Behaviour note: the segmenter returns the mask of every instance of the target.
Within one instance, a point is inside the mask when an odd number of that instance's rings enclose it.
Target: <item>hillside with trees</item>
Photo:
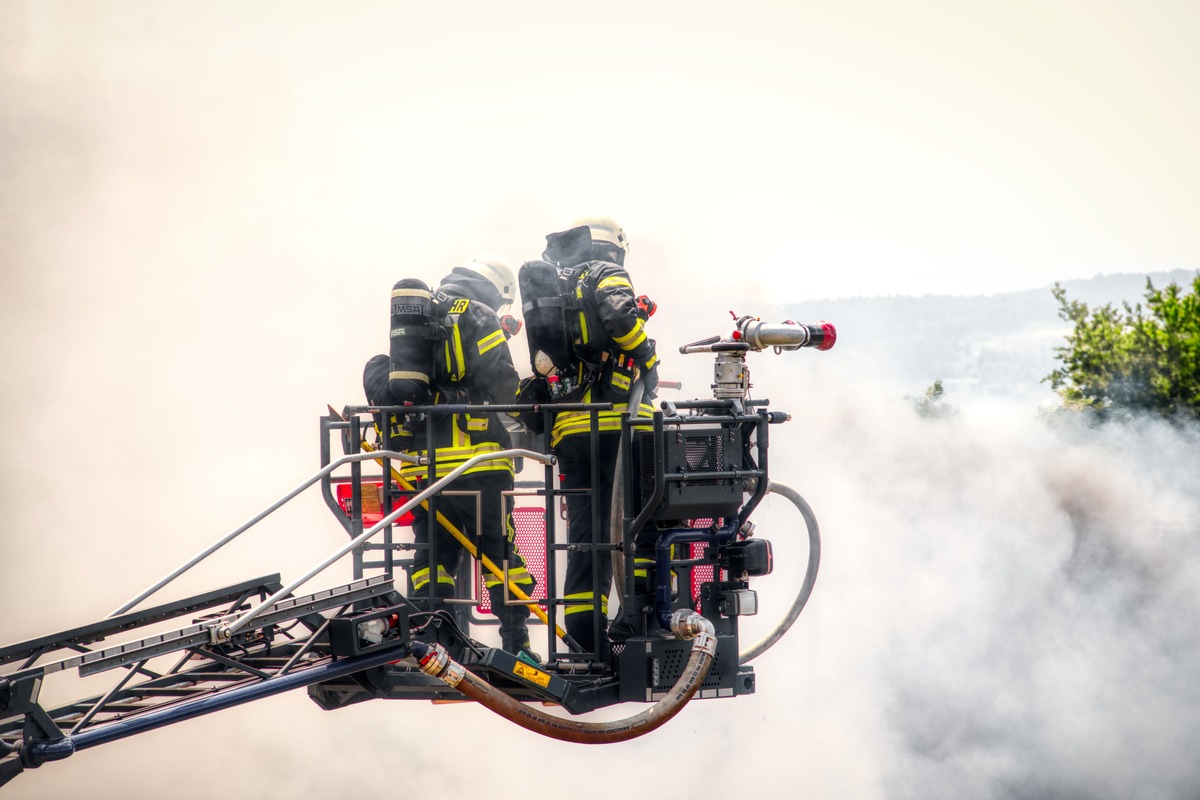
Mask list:
[[[837,357],[903,387],[910,394],[919,396],[938,379],[951,399],[980,395],[1000,395],[1040,404],[1061,403],[1047,377],[1060,366],[1055,351],[1065,346],[1074,327],[1071,320],[1062,318],[1054,286],[1019,292],[972,296],[927,295],[918,297],[891,296],[802,301],[781,308],[785,317],[810,322],[826,318],[838,328]],[[1188,288],[1197,275],[1193,270],[1152,273],[1110,275],[1058,283],[1067,298],[1092,308],[1138,301],[1145,294],[1147,277],[1160,289],[1173,282]]]

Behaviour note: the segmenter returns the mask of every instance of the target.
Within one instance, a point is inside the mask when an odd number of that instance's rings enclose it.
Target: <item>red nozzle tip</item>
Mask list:
[[[836,330],[833,324],[826,321],[820,321],[819,324],[823,333],[823,338],[822,343],[816,348],[823,351],[831,349],[836,344],[837,335]]]

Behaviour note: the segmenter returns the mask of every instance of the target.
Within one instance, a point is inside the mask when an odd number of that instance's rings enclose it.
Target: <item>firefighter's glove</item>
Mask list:
[[[652,317],[656,311],[657,305],[655,301],[643,294],[636,297],[636,304],[639,312],[639,316],[645,321]]]
[[[521,380],[517,389],[516,403],[523,405],[535,405],[548,403],[551,399],[548,386],[545,379],[540,376],[532,376]],[[521,411],[514,415],[527,429],[536,434],[541,434],[544,430],[544,414],[540,411]]]
[[[520,331],[522,326],[522,321],[509,314],[505,314],[499,317],[500,326],[504,332],[506,339],[510,339]]]

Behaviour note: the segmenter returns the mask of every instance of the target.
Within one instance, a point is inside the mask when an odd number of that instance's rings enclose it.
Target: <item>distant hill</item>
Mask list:
[[[1043,378],[1057,366],[1053,348],[1063,346],[1071,326],[1059,318],[1050,285],[1040,289],[990,295],[968,296],[928,295],[917,297],[897,296],[805,301],[784,307],[788,317],[808,322],[826,318],[838,328],[838,357],[862,362],[860,367],[910,388],[913,395],[919,394],[936,379],[943,379],[948,400],[974,394],[1007,395],[1038,402],[1054,398]],[[1069,299],[1085,301],[1090,306],[1142,301],[1148,276],[1158,288],[1173,282],[1188,286],[1196,272],[1178,269],[1171,272],[1108,275],[1062,282]]]

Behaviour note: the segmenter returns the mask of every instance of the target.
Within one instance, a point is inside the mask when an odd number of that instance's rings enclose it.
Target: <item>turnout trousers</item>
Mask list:
[[[451,484],[447,491],[473,493],[467,494],[439,495],[432,499],[435,512],[445,518],[501,569],[507,557],[509,581],[532,597],[536,580],[527,570],[515,542],[515,529],[512,522],[512,498],[502,493],[513,488],[513,476],[505,471],[479,474],[467,474]],[[469,596],[468,587],[457,587],[455,578],[465,550],[443,524],[437,521],[432,527],[437,564],[432,562],[429,548],[419,547],[415,552],[411,579],[414,597],[429,597],[432,584],[434,597],[447,598]],[[531,612],[526,605],[506,605],[504,584],[484,569],[484,584],[489,594],[492,613],[498,618],[503,647],[528,643],[527,620]],[[416,544],[430,544],[431,521],[429,511],[422,505],[413,509],[413,527]],[[476,524],[478,502],[480,524],[478,538]],[[417,492],[425,487],[424,481],[415,485]]]
[[[553,450],[558,458],[563,490],[592,490],[567,496],[568,526],[568,542],[573,545],[608,543],[614,475],[620,440],[620,433],[601,433],[594,471],[588,435],[565,436]],[[610,549],[584,549],[569,551],[564,587],[564,628],[586,651],[602,653],[607,650],[608,597],[612,580],[612,566]]]

